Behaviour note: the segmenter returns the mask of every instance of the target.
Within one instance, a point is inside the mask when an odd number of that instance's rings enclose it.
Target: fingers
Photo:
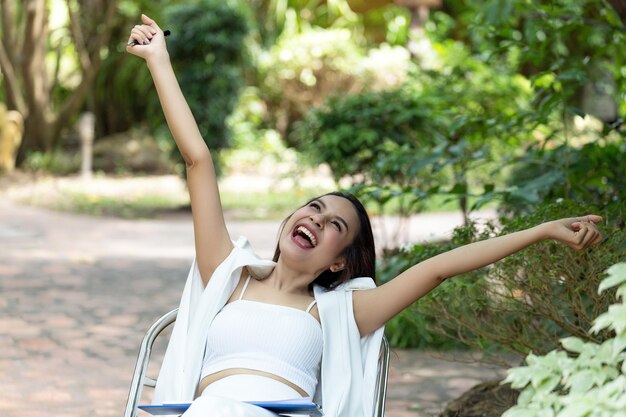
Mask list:
[[[156,35],[157,31],[151,27],[146,25],[135,25],[131,31],[131,33],[128,44],[130,45],[137,44],[141,45],[145,45],[149,44],[154,35]]]
[[[155,21],[144,14],[142,14],[141,17],[143,24],[139,25],[135,25],[131,31],[131,34],[128,41],[128,46],[141,45],[148,45],[154,36],[162,30],[160,28]]]
[[[589,228],[588,227],[586,235],[583,238],[581,242],[581,249],[585,249],[586,248],[596,239],[597,235],[597,230]]]
[[[144,14],[141,15],[142,22],[146,25],[152,26],[158,28],[158,26],[155,21],[146,15]]]
[[[576,218],[577,221],[591,223],[596,224],[602,221],[602,217],[597,215],[590,214],[582,217]]]
[[[602,240],[601,234],[597,229],[593,223],[586,223],[583,222],[575,224],[579,226],[579,230],[574,232],[574,235],[572,239],[567,245],[577,250],[582,250],[587,248],[593,244],[598,243]],[[572,224],[572,228],[574,228],[574,224]]]
[[[585,238],[588,234],[589,230],[587,226],[583,224],[580,224],[580,228],[578,231],[574,232],[574,235],[572,239],[567,245],[574,249],[579,250],[583,249],[583,243],[585,239]]]

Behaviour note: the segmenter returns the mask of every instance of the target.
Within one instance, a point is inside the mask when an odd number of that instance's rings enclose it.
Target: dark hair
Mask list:
[[[313,283],[321,286],[327,289],[332,289],[352,278],[361,277],[370,277],[375,280],[375,245],[370,220],[368,215],[363,205],[354,195],[344,192],[336,191],[319,196],[308,201],[303,207],[309,204],[313,201],[324,196],[331,195],[341,197],[350,201],[356,210],[359,220],[359,231],[350,245],[344,250],[345,264],[344,269],[333,273],[329,268],[323,272],[317,277]],[[273,257],[273,261],[277,262],[281,252],[278,243]],[[285,224],[292,215],[289,215],[282,223],[280,229],[279,236],[281,235]]]

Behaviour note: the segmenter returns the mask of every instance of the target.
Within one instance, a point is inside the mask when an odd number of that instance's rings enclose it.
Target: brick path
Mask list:
[[[193,243],[190,219],[185,215],[158,220],[124,220],[63,214],[30,207],[23,207],[0,199],[0,417],[122,416],[124,406],[136,355],[143,332],[161,314],[176,306],[193,252]],[[402,350],[393,352],[388,399],[388,417],[421,417],[434,415],[447,401],[459,395],[477,382],[502,375],[502,370],[474,362],[462,363],[446,361],[428,353]],[[271,248],[276,228],[275,222],[233,223],[231,232],[234,236],[243,229],[256,247]],[[433,218],[427,218],[423,228],[433,224]],[[441,222],[450,225],[450,219],[442,218]]]

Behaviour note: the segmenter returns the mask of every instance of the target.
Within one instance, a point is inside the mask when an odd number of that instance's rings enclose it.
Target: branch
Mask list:
[[[87,72],[92,65],[88,50],[85,42],[83,32],[80,24],[80,20],[76,12],[72,6],[73,5],[71,0],[67,0],[66,3],[69,16],[70,25],[70,29],[76,52],[78,56],[81,67],[83,73]]]
[[[9,55],[6,50],[4,43],[0,43],[0,70],[3,74],[6,87],[5,87],[9,104],[15,106],[16,110],[20,112],[25,119],[27,117],[28,109],[21,91],[19,81],[16,75],[14,64],[11,60]]]
[[[14,2],[11,0],[1,0],[0,5],[2,12],[2,33],[3,37],[2,42],[6,54],[11,62],[15,64],[15,55],[13,52],[14,45],[16,44],[14,23],[13,19],[15,18]]]
[[[24,84],[25,96],[29,109],[35,106],[44,107],[44,111],[49,105],[50,92],[48,88],[48,83],[45,68],[45,47],[47,40],[47,21],[46,4],[45,0],[30,0],[25,4],[26,12],[26,21],[24,31],[24,40],[22,54],[22,67]]]
[[[0,13],[2,13],[2,34],[4,35],[0,44],[0,70],[4,76],[5,88],[9,106],[13,106],[18,111],[25,117],[28,109],[24,100],[17,75],[15,72],[15,54],[9,49],[5,45],[13,45],[15,40],[15,34],[13,28],[13,23],[11,19],[14,15],[13,10],[13,2],[0,1]]]
[[[117,0],[106,1],[107,7],[103,23],[104,27],[95,44],[90,60],[90,64],[87,68],[83,68],[83,76],[80,83],[64,103],[59,113],[54,127],[55,135],[59,132],[69,119],[71,115],[78,111],[91,87],[100,66],[101,58],[100,50],[109,42],[111,32],[112,24],[117,6]]]

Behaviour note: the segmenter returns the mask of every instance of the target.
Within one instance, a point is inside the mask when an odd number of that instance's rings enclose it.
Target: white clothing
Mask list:
[[[299,398],[300,394],[290,387],[274,379],[257,375],[241,374],[225,377],[215,382],[206,387],[199,398],[194,401],[189,409],[184,413],[183,417],[278,417],[276,413],[267,410],[244,402],[245,401],[269,401]]]
[[[239,299],[225,305],[212,322],[208,332],[205,355],[200,380],[211,374],[233,368],[243,368],[266,372],[279,376],[301,388],[311,397],[315,394],[322,355],[323,343],[320,323],[307,311],[285,306],[247,300],[242,298],[250,278],[249,276]]]
[[[314,289],[320,316],[323,338],[323,349],[320,379],[314,400],[321,405],[327,417],[368,417],[373,415],[374,397],[379,352],[383,328],[361,338],[353,316],[352,291],[375,287],[372,278],[355,278],[330,291],[318,287]],[[189,402],[193,400],[199,379],[208,328],[219,310],[225,305],[237,285],[243,267],[247,266],[255,276],[268,276],[274,266],[273,262],[261,260],[253,253],[246,238],[239,238],[234,244],[234,249],[214,273],[205,289],[195,261],[192,266],[182,296],[177,319],[160,372],[153,400],[155,404],[167,402]]]

